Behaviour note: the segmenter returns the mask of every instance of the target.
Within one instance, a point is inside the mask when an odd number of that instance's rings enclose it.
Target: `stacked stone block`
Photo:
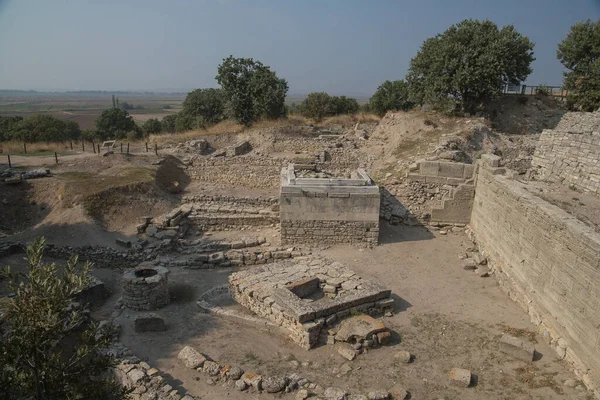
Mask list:
[[[170,300],[168,286],[168,268],[157,266],[139,266],[134,269],[126,271],[123,277],[123,302],[129,309],[149,311],[161,308],[167,305]]]

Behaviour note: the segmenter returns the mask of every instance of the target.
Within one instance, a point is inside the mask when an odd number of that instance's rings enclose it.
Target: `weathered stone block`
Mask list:
[[[155,313],[143,313],[135,317],[134,324],[134,328],[135,332],[160,331],[166,330],[166,326],[163,318],[159,315]]]
[[[519,338],[504,334],[500,340],[499,349],[503,352],[511,355],[519,359],[524,361],[529,362],[533,361],[535,350],[534,346],[530,344]]]

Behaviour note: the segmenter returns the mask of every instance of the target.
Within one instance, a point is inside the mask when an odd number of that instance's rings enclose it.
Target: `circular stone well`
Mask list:
[[[158,266],[139,266],[134,269],[125,271],[123,278],[123,302],[126,307],[135,310],[144,310],[146,311],[155,310],[165,306],[169,303],[168,277],[169,269]]]

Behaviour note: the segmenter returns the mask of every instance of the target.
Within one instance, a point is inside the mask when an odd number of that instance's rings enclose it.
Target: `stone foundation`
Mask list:
[[[134,269],[126,271],[123,278],[123,302],[125,306],[131,309],[148,311],[158,309],[167,305],[170,300],[168,286],[168,269],[163,267],[143,266],[139,266]]]
[[[303,348],[309,349],[315,346],[327,328],[332,326],[350,315],[365,314],[377,315],[394,308],[394,301],[390,297],[391,292],[378,283],[359,277],[351,270],[339,263],[316,258],[308,263],[294,262],[284,262],[265,267],[260,267],[232,274],[229,278],[232,297],[239,303],[260,316],[268,319],[290,331],[290,338]]]
[[[379,232],[379,226],[378,222],[359,221],[322,221],[316,220],[310,221],[296,220],[285,220],[281,222],[281,234],[287,244],[301,243],[310,244],[314,244],[365,243],[369,245],[377,244]]]

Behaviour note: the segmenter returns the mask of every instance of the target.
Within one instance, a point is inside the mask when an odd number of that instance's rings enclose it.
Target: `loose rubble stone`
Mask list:
[[[503,334],[502,338],[500,340],[499,349],[503,352],[511,355],[519,359],[524,361],[529,362],[533,361],[535,350],[534,346],[530,344],[519,338],[517,338],[507,334]]]
[[[404,363],[410,363],[412,358],[412,356],[410,352],[406,351],[400,351],[396,353],[394,357],[397,361]]]
[[[239,380],[244,373],[244,372],[241,368],[236,366],[232,366],[227,372],[227,376],[231,379],[235,380]]]
[[[382,321],[374,318],[368,315],[359,315],[347,319],[342,322],[339,330],[336,336],[336,340],[344,341],[348,341],[351,339],[362,340],[370,338],[372,335],[386,330],[386,328]]]
[[[347,393],[343,390],[338,388],[332,387],[327,387],[324,392],[324,395],[327,400],[345,400],[347,395]]]
[[[346,359],[350,361],[354,360],[355,359],[357,354],[355,349],[349,345],[345,344],[341,344],[338,348],[337,350],[340,355]]]
[[[287,385],[288,381],[286,377],[265,377],[262,382],[262,388],[269,393],[275,393],[283,391]]]
[[[309,392],[305,389],[300,389],[297,393],[295,397],[295,400],[304,400],[308,398],[309,396]]]
[[[209,375],[210,376],[217,376],[221,370],[221,366],[217,363],[213,361],[205,361],[204,365],[203,366],[203,371]]]
[[[384,390],[376,390],[368,393],[367,396],[369,400],[385,400],[389,399],[389,392],[388,392]]]
[[[358,394],[352,394],[347,397],[347,400],[368,400],[368,398],[366,395]]]
[[[488,267],[486,266],[481,266],[481,265],[476,269],[476,273],[481,277],[488,277],[490,272]]]
[[[207,361],[206,357],[192,348],[187,346],[182,349],[178,355],[178,359],[182,361],[187,368],[191,368],[195,369],[203,366],[206,361]]]
[[[248,385],[243,381],[245,380],[240,379],[235,381],[235,388],[241,391],[246,390]]]
[[[246,383],[246,385],[253,387],[255,390],[260,391],[262,388],[262,376],[258,374],[252,373],[244,373],[241,378],[242,381]]]
[[[469,387],[471,380],[471,372],[468,370],[460,368],[453,368],[450,372],[449,376],[450,378],[451,384],[464,387]]]
[[[466,270],[473,270],[477,268],[477,265],[475,261],[471,258],[467,258],[463,260],[463,268]]]
[[[378,343],[382,345],[386,345],[390,343],[391,339],[391,333],[388,331],[384,331],[386,332],[381,332],[377,333],[377,339]]]
[[[406,389],[402,386],[397,384],[392,387],[389,391],[389,392],[394,400],[404,400],[408,395],[408,393]]]
[[[155,313],[144,313],[135,317],[134,324],[134,328],[135,332],[158,331],[162,331],[166,330],[164,319],[159,315]]]

